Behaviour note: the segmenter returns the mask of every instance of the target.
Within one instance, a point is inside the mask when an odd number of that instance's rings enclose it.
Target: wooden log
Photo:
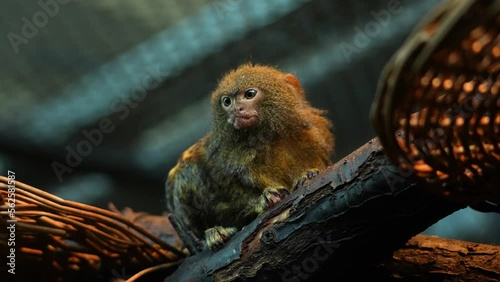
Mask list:
[[[500,281],[500,246],[461,241],[431,236],[417,235],[411,239],[401,248],[395,252],[390,260],[385,261],[378,265],[379,269],[386,277],[385,281],[389,280],[394,281],[467,281],[473,282],[480,281]]]
[[[186,258],[182,265],[165,281],[303,281],[311,279],[319,279],[318,275],[327,274],[330,281],[358,277],[363,274],[360,268],[388,258],[409,239],[437,221],[464,206],[453,203],[424,191],[421,185],[400,174],[397,168],[389,161],[377,139],[374,139],[306,183],[276,206],[261,215],[239,232],[221,249],[216,252],[208,251]]]

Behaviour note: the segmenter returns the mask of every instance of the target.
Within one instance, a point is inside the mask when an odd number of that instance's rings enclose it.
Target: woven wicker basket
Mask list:
[[[16,279],[28,279],[40,281],[110,281],[110,278],[128,278],[120,277],[125,269],[127,276],[149,267],[170,263],[174,264],[186,255],[179,250],[180,245],[173,245],[161,240],[150,232],[132,221],[122,214],[75,202],[64,200],[41,190],[18,181],[9,182],[8,178],[0,176],[0,248],[5,255],[12,248],[7,244],[11,232],[6,232],[8,225],[15,224],[15,239],[16,265],[24,271],[16,273]]]
[[[427,182],[429,189],[468,203],[487,199],[500,188],[499,168],[500,160],[500,1],[460,0],[445,1],[422,21],[405,43],[386,66],[380,80],[377,96],[372,108],[371,116],[374,127],[389,157],[405,172]]]

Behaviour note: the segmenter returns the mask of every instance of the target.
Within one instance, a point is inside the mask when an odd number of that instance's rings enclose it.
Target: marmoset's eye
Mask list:
[[[255,89],[248,89],[245,93],[244,95],[245,99],[251,99],[255,97],[257,95],[258,91]]]
[[[231,105],[232,101],[228,96],[223,96],[221,99],[222,105],[225,107],[229,107]]]

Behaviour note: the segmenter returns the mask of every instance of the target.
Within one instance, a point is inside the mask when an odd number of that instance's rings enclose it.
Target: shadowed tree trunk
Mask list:
[[[319,175],[306,183],[275,207],[261,215],[232,238],[223,248],[216,252],[207,251],[187,258],[175,273],[165,281],[302,281],[327,275],[329,281],[348,280],[364,277],[363,267],[367,267],[390,257],[394,251],[404,245],[409,239],[437,221],[464,206],[453,203],[424,191],[421,185],[409,178],[402,177],[385,155],[377,139],[373,139],[366,144]]]

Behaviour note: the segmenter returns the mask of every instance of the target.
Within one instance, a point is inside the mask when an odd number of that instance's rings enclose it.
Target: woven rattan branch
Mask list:
[[[0,176],[0,225],[5,227],[11,219],[15,220],[17,246],[22,246],[19,250],[27,258],[31,256],[39,257],[38,261],[46,261],[58,270],[64,272],[69,268],[80,269],[88,265],[97,269],[104,264],[112,266],[136,265],[138,269],[166,263],[179,262],[186,255],[176,246],[172,246],[161,240],[147,230],[120,214],[85,204],[65,200],[16,180],[14,186],[9,184],[9,178]],[[15,188],[15,203],[8,201],[9,188]],[[0,238],[0,246],[7,246],[7,238]],[[51,260],[54,256],[60,259]],[[16,208],[13,213],[12,207]]]

